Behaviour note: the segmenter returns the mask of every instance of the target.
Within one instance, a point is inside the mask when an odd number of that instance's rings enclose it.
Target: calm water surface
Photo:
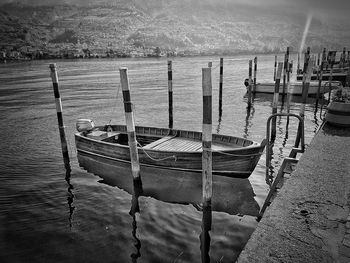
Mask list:
[[[154,189],[138,199],[139,212],[129,213],[132,207],[132,187],[130,177],[117,173],[115,180],[104,180],[83,170],[78,165],[74,143],[75,122],[79,118],[91,118],[98,125],[113,123],[124,123],[124,117],[118,67],[128,66],[131,93],[137,125],[168,127],[167,90],[167,59],[137,59],[97,60],[78,60],[38,61],[0,65],[0,113],[2,124],[0,145],[1,149],[0,164],[0,262],[201,262],[200,236],[202,232],[202,213],[197,205],[201,200],[201,190],[200,179],[195,182],[180,181],[176,186],[169,178],[178,179],[176,175],[154,172],[155,177],[147,182]],[[224,57],[224,83],[223,112],[220,120],[218,108],[219,58],[202,57],[173,59],[174,127],[179,129],[202,130],[201,68],[206,67],[208,61],[213,61],[213,130],[218,133],[245,137],[259,142],[265,137],[266,120],[271,113],[272,96],[257,96],[249,113],[246,108],[245,88],[243,82],[247,75],[250,56]],[[214,179],[212,225],[210,233],[210,255],[212,262],[234,262],[256,225],[255,215],[265,199],[269,188],[265,181],[265,155],[261,159],[250,180]],[[70,176],[66,177],[62,159],[53,92],[48,65],[53,62],[57,63],[64,118],[72,169]],[[277,143],[274,148],[273,163],[275,172],[292,147],[296,133],[297,122],[292,119],[286,134],[286,120],[278,119]],[[257,81],[273,80],[274,56],[259,56]],[[310,142],[321,121],[313,105],[306,106],[306,142]],[[298,113],[300,105],[297,98],[291,102],[292,112]],[[285,105],[280,103],[279,111],[285,110]]]

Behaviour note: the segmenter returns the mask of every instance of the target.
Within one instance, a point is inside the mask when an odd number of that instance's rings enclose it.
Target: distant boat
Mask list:
[[[348,70],[343,71],[343,70],[341,71],[335,68],[332,74],[332,81],[337,81],[341,82],[343,86],[346,84],[346,78],[348,74]],[[322,76],[322,80],[324,81],[328,81],[330,77],[330,73],[329,71],[327,72],[323,72]],[[296,81],[301,81],[303,79],[303,75],[302,73],[298,73],[296,79],[298,80]],[[311,80],[317,80],[318,78],[317,74],[315,73],[314,72],[311,76]]]
[[[202,172],[202,133],[194,131],[178,130],[163,128],[148,127],[136,126],[136,139],[139,145],[138,148],[139,160],[142,174],[143,167],[149,167],[191,172]],[[113,169],[121,164],[130,163],[130,157],[127,132],[125,125],[110,125],[95,127],[92,121],[83,119],[77,121],[77,127],[78,131],[75,135],[75,139],[79,162],[85,169],[89,170],[87,166],[98,164],[102,169]],[[213,174],[240,178],[248,178],[255,168],[258,162],[266,144],[266,139],[259,143],[247,139],[225,135],[213,134],[212,139],[212,169]]]
[[[274,93],[275,86],[275,82],[261,82],[263,83],[258,83],[256,84],[255,93]],[[290,85],[290,94],[295,95],[302,95],[302,82],[291,82]],[[317,92],[319,84],[318,82],[311,82],[308,91],[308,95],[311,96],[317,96]],[[329,82],[325,81],[321,82],[320,94],[328,93],[329,91]],[[331,89],[334,89],[342,86],[340,82],[338,81],[332,81],[331,84]],[[279,94],[283,94],[283,85],[284,84],[280,83],[279,92]],[[285,87],[285,95],[287,92],[287,87]],[[254,90],[252,86],[253,92]]]

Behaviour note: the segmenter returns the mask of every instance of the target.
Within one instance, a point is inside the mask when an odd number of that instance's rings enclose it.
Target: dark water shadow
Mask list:
[[[164,202],[183,204],[193,204],[196,208],[201,209],[202,199],[202,173],[193,173],[146,167],[142,166],[141,171],[143,192],[141,196],[148,196]],[[249,179],[233,178],[213,175],[213,194],[211,207],[213,211],[225,212],[233,215],[242,214],[246,215],[257,216],[259,212],[259,206],[254,198],[255,194]],[[113,166],[113,169],[106,169],[101,177],[104,179],[101,182],[124,190],[131,194],[133,193],[133,181],[129,164],[125,163],[119,167]],[[99,169],[96,165],[97,169],[94,173],[98,175]]]

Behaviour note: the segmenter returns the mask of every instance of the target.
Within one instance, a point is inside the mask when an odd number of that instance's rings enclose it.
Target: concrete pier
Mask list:
[[[350,129],[340,129],[325,125],[316,135],[300,159],[296,169],[286,181],[274,200],[268,208],[253,234],[236,262],[242,263],[249,262],[337,262],[343,263],[350,262]]]

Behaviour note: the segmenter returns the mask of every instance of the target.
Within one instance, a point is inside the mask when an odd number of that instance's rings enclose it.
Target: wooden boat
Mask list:
[[[275,86],[275,82],[265,82],[263,83],[258,83],[256,84],[255,93],[274,93]],[[291,82],[290,85],[290,93],[293,95],[302,95],[302,82]],[[311,82],[308,91],[308,95],[311,96],[317,96],[318,85],[319,86],[318,82]],[[326,81],[321,83],[320,94],[328,93],[329,91],[329,82]],[[331,84],[331,89],[333,89],[337,88],[341,86],[341,83],[337,81],[332,81]],[[279,89],[279,94],[283,94],[283,85],[281,82]],[[285,94],[287,93],[287,88],[286,86],[284,95]]]
[[[340,72],[335,70],[333,71],[336,71],[332,73],[332,79],[333,81],[337,81],[341,82],[343,86],[346,84],[346,80],[348,73],[347,71]],[[322,80],[324,81],[328,81],[330,77],[330,73],[328,72],[324,72],[322,75]],[[297,74],[296,80],[301,81],[303,78],[303,74],[301,73],[302,74]],[[317,80],[318,76],[315,73],[311,75],[311,80]]]
[[[163,128],[148,127],[136,126],[135,130],[138,147],[139,160],[142,172],[144,166],[150,167],[192,172],[202,172],[202,133],[194,131],[178,130]],[[96,127],[92,126],[90,130],[79,128],[77,123],[78,132],[75,135],[76,146],[79,162],[87,157],[94,159],[99,163],[107,165],[111,168],[120,166],[121,163],[130,163],[130,157],[127,132],[125,125],[112,125]],[[265,147],[266,142],[264,139],[261,144],[250,140],[242,138],[224,135],[213,134],[212,139],[212,164],[213,174],[242,178],[248,178],[255,168]]]

